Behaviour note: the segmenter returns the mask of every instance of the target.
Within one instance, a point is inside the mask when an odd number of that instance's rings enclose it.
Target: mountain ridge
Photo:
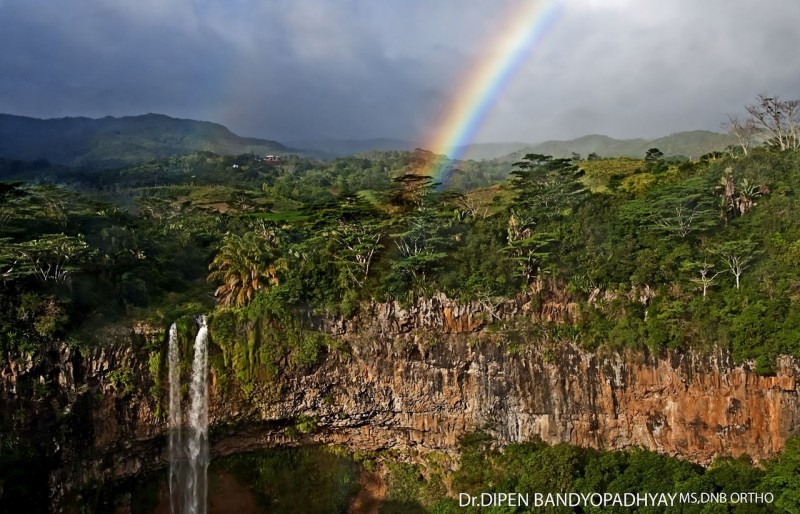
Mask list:
[[[295,140],[287,143],[237,135],[220,123],[172,117],[157,112],[134,116],[92,118],[79,116],[44,119],[0,113],[0,157],[28,161],[44,159],[57,164],[102,168],[109,168],[137,164],[160,158],[202,151],[232,155],[245,154],[294,153],[313,158],[332,158],[372,151],[411,151],[422,145],[412,141],[392,138]],[[528,152],[569,158],[574,152],[585,158],[592,153],[602,157],[642,157],[649,148],[657,147],[667,156],[681,156],[693,158],[737,143],[733,136],[705,130],[694,130],[674,133],[656,138],[617,139],[606,135],[591,134],[568,140],[552,140],[531,144],[516,142],[475,143],[456,148],[454,153],[461,156],[459,160],[497,160],[501,162],[520,160]]]
[[[600,157],[643,157],[649,148],[657,147],[667,156],[682,156],[690,158],[696,158],[704,154],[720,150],[737,143],[734,136],[706,130],[691,130],[677,132],[655,138],[618,139],[610,136],[598,134],[590,134],[567,140],[548,140],[536,143],[506,142],[475,143],[458,147],[447,153],[459,155],[459,160],[490,160],[511,161],[518,160],[528,153],[536,153],[561,157],[569,157],[575,152],[585,157],[594,152]],[[425,145],[407,140],[386,138],[372,138],[370,139],[328,139],[291,141],[286,143],[294,147],[303,148],[338,157],[356,154],[368,151],[409,151]]]
[[[177,118],[155,113],[149,113],[144,115],[116,117],[108,116],[102,118],[70,117],[43,119],[0,113],[0,156],[12,159],[27,160],[46,159],[51,162],[71,166],[84,166],[102,168],[109,168],[144,162],[157,158],[202,151],[224,154],[260,153],[287,153],[296,151],[276,141],[238,136],[223,125],[211,122]]]
[[[389,138],[349,139],[340,139],[325,138],[321,139],[294,140],[285,142],[288,145],[297,148],[301,148],[318,152],[335,157],[339,157],[372,151],[412,151],[421,144],[408,140]]]
[[[689,158],[696,158],[708,153],[722,150],[728,146],[737,144],[736,138],[732,135],[705,130],[691,130],[678,132],[652,139],[641,138],[627,139],[617,139],[606,135],[592,134],[569,140],[550,140],[526,146],[508,154],[494,158],[503,161],[517,160],[529,153],[551,155],[555,157],[569,157],[575,152],[585,158],[593,152],[600,157],[634,157],[643,158],[649,148],[657,148],[663,152],[665,156],[683,156]]]

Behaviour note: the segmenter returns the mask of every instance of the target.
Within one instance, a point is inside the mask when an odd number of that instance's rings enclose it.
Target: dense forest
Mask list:
[[[640,158],[557,158],[531,153],[511,166],[498,162],[451,162],[428,152],[374,152],[322,162],[289,155],[271,162],[252,154],[226,157],[203,151],[113,170],[88,170],[52,165],[45,161],[0,160],[0,350],[6,358],[37,358],[50,341],[61,340],[82,349],[101,344],[101,328],[141,321],[165,327],[182,315],[209,313],[216,344],[236,352],[232,329],[240,319],[270,319],[288,335],[262,350],[254,367],[289,362],[307,368],[317,362],[330,341],[306,324],[304,314],[349,318],[369,303],[393,300],[406,304],[437,293],[489,306],[521,294],[541,303],[556,290],[578,306],[576,315],[562,323],[535,323],[522,344],[573,343],[591,351],[631,348],[657,353],[669,350],[730,350],[736,363],[751,361],[759,374],[771,374],[778,355],[800,356],[800,159],[796,146],[774,138],[755,148],[745,144],[695,160],[668,158],[655,147]],[[722,491],[732,487],[753,490],[787,480],[798,470],[796,439],[784,457],[760,470],[743,461],[725,461],[704,472],[687,464],[646,453],[606,454],[564,446],[520,445],[498,452],[479,442],[465,443],[461,467],[452,478],[466,491],[563,489],[624,491],[642,487]],[[432,507],[432,475],[398,465],[391,476],[399,498]],[[2,475],[29,457],[23,441],[3,435]],[[427,171],[445,165],[442,183],[433,182]],[[10,414],[0,424],[13,429],[20,421]],[[242,387],[247,387],[247,369],[236,369]],[[453,502],[445,499],[434,511],[449,512]],[[535,462],[551,462],[555,468],[544,474]],[[666,483],[651,473],[656,468],[670,475]],[[797,492],[797,486],[782,482],[780,488]]]
[[[92,327],[139,318],[167,324],[180,314],[210,310],[215,304],[229,314],[276,305],[287,316],[304,308],[332,316],[351,316],[363,301],[398,299],[405,302],[440,291],[456,299],[492,301],[519,294],[531,294],[534,282],[565,291],[581,308],[571,325],[545,327],[548,337],[573,339],[590,349],[627,346],[653,349],[730,347],[737,361],[754,358],[761,373],[770,373],[772,360],[779,354],[799,355],[800,289],[797,211],[800,161],[796,152],[765,147],[710,156],[698,161],[669,162],[654,148],[642,159],[558,159],[532,154],[505,171],[495,163],[459,162],[444,185],[418,173],[440,158],[423,152],[373,154],[320,163],[293,158],[274,165],[252,156],[224,157],[206,153],[171,158],[120,170],[88,173],[36,163],[3,162],[0,246],[0,347],[5,352],[22,350],[35,353],[38,344],[56,337],[88,345]]]

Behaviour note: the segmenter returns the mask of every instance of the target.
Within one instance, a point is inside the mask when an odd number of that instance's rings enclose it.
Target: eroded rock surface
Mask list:
[[[565,442],[604,449],[620,449],[636,446],[706,464],[718,456],[747,454],[758,461],[777,454],[789,436],[800,434],[800,361],[785,356],[778,361],[775,376],[758,377],[747,364],[735,367],[726,353],[649,355],[639,352],[592,354],[574,345],[553,345],[514,339],[490,326],[493,320],[563,321],[573,316],[574,306],[557,300],[533,305],[523,297],[492,306],[477,302],[460,305],[440,295],[409,307],[392,304],[374,304],[352,321],[323,321],[322,326],[343,344],[311,372],[286,376],[278,393],[273,384],[264,384],[245,395],[233,379],[210,372],[212,453],[220,455],[277,445],[312,442],[341,443],[360,450],[411,449],[456,453],[460,435],[484,429],[501,444],[540,438],[549,443]],[[152,348],[166,344],[166,330],[140,326],[109,338],[109,344],[88,353],[55,344],[39,363],[22,357],[8,359],[0,369],[0,408],[6,418],[24,408],[29,415],[16,426],[37,438],[51,458],[54,501],[90,483],[143,473],[166,466],[166,419],[159,407],[165,403],[153,377]],[[120,384],[120,369],[134,379],[129,390]],[[305,430],[297,430],[299,418],[307,421]]]

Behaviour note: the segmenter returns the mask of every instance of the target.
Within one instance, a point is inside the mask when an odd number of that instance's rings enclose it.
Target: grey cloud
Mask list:
[[[505,13],[528,0],[452,2],[447,0],[372,2],[361,0],[234,0],[151,0],[129,1],[74,0],[67,4],[34,0],[0,0],[0,111],[43,117],[70,115],[104,116],[152,112],[217,121],[242,134],[280,139],[327,137],[400,137],[414,140],[424,135],[503,26]],[[503,92],[476,138],[484,141],[561,139],[596,132],[622,137],[657,136],[673,131],[698,128],[718,129],[727,112],[737,112],[758,93],[769,92],[796,98],[798,91],[800,32],[794,27],[800,16],[800,4],[796,0],[746,1],[573,0],[565,3],[564,11]]]

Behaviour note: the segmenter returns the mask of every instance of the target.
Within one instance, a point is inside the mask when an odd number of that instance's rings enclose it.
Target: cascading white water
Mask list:
[[[184,464],[182,434],[182,421],[180,379],[180,355],[178,345],[177,327],[174,322],[169,329],[168,352],[168,359],[169,371],[168,380],[169,384],[168,439],[169,471],[169,482],[171,514],[180,514],[181,482]]]
[[[200,328],[195,340],[190,397],[189,425],[187,435],[188,465],[188,481],[186,489],[186,514],[206,514],[207,508],[208,429],[208,385],[207,354],[208,332],[205,315],[200,320]]]
[[[186,417],[187,425],[184,429],[184,418],[181,407],[180,372],[180,356],[178,346],[177,330],[174,323],[170,329],[169,340],[169,431],[169,445],[168,449],[170,462],[169,478],[171,514],[207,514],[207,470],[209,461],[208,444],[208,371],[207,360],[208,332],[206,316],[199,318],[200,327],[194,342],[194,353],[191,380],[189,386],[189,411]]]

